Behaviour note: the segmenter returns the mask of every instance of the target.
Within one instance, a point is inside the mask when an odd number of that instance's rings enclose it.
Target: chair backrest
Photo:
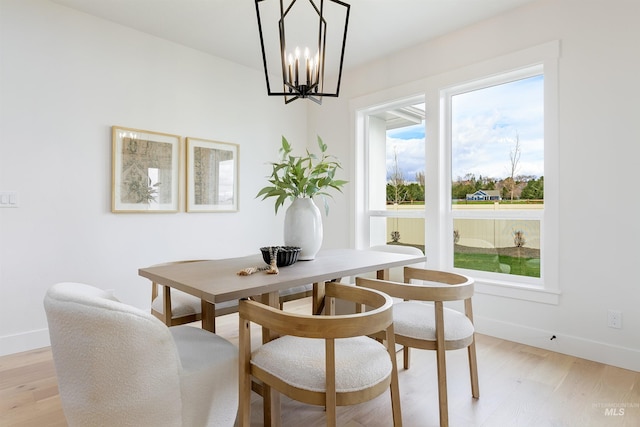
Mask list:
[[[132,426],[149,425],[182,425],[182,409],[180,385],[181,366],[176,347],[168,328],[151,314],[119,302],[108,292],[85,284],[65,282],[50,286],[44,299],[52,350],[63,409],[70,426],[105,425]]]
[[[356,281],[356,285],[384,292],[393,297],[408,300],[435,301],[449,301],[468,300],[474,295],[474,280],[470,277],[449,272],[411,267],[404,267],[404,283],[358,277]],[[423,283],[411,283],[415,280],[421,281]]]
[[[328,282],[325,286],[325,297],[343,299],[370,307],[370,311],[354,314],[335,316],[314,316],[282,311],[250,300],[240,300],[240,318],[252,320],[280,335],[290,335],[311,338],[317,338],[334,339],[370,335],[385,330],[393,321],[391,308],[392,304],[392,299],[383,293],[333,282]]]
[[[422,286],[431,290],[428,294],[430,301],[447,301],[466,300],[471,298],[474,293],[474,279],[468,276],[445,271],[417,268],[408,266],[404,268],[404,283],[409,284],[416,280],[422,282]]]

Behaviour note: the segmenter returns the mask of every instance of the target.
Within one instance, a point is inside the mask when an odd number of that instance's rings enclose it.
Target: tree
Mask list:
[[[521,198],[526,199],[533,199],[544,200],[544,177],[540,177],[538,180],[534,179],[528,181],[526,185],[521,194]]]
[[[404,178],[402,170],[400,169],[397,154],[397,149],[398,148],[394,147],[394,163],[392,168],[389,174],[389,184],[387,187],[387,200],[393,202],[394,204],[398,204],[405,200],[407,195],[406,192],[406,187],[404,182]]]
[[[513,201],[517,183],[515,179],[517,170],[521,155],[521,150],[519,140],[519,135],[516,130],[515,144],[514,148],[510,152],[510,173],[509,178],[505,179],[505,186],[508,186],[507,189],[510,195],[510,200]]]
[[[426,182],[425,176],[425,172],[421,171],[416,173],[416,181],[420,187],[421,191],[422,197],[415,200],[420,200],[424,201],[426,200],[425,193],[425,180]]]

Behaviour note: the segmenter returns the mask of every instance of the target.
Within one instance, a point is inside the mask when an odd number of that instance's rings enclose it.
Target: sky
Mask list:
[[[387,174],[389,180],[391,172],[394,170],[394,153],[397,153],[398,165],[403,175],[405,181],[412,182],[416,181],[416,173],[425,173],[425,129],[424,125],[415,125],[411,126],[387,131],[387,148],[386,152]]]
[[[539,177],[544,175],[543,130],[543,76],[536,76],[528,78],[452,96],[452,180],[470,173],[479,176],[501,179],[509,177],[511,166],[510,154],[515,148],[515,140],[519,138],[521,155],[515,175],[531,175]],[[387,133],[387,170],[392,171],[394,163],[394,150],[397,151],[399,165],[406,181],[414,181],[416,173],[425,170],[424,154],[425,150],[424,126],[416,125],[410,127],[392,130]]]

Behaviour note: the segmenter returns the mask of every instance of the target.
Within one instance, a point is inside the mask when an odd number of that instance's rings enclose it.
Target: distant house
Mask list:
[[[475,193],[466,195],[466,201],[500,201],[501,199],[500,194],[498,190],[477,190]]]

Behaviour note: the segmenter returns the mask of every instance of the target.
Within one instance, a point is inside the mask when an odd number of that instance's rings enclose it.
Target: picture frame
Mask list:
[[[112,126],[112,213],[149,213],[178,212],[180,204],[180,169],[182,152],[181,147],[182,136],[117,126]]]
[[[237,144],[187,137],[186,142],[187,149],[186,162],[187,199],[186,206],[187,212],[238,212],[238,178],[239,148]]]

